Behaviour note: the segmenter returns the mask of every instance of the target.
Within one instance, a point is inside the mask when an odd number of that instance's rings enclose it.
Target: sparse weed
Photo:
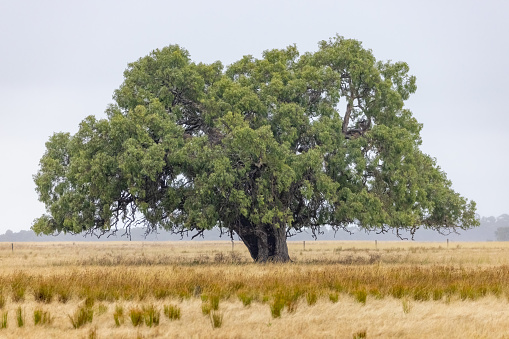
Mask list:
[[[3,293],[0,293],[0,309],[3,309],[4,305],[5,307],[6,302],[5,295],[4,297]]]

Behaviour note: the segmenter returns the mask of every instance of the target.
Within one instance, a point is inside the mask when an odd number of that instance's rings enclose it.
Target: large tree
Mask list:
[[[242,239],[255,262],[288,261],[287,236],[308,227],[316,234],[325,225],[341,230],[354,225],[369,232],[409,231],[412,235],[419,226],[445,232],[477,226],[474,201],[469,202],[451,189],[451,183],[432,158],[419,150],[421,127],[403,103],[416,90],[415,77],[408,74],[409,68],[405,62],[379,62],[360,42],[337,37],[320,42],[318,52],[299,55],[296,46],[265,51],[261,59],[246,56],[226,68],[219,62],[208,64],[192,62],[187,51],[176,45],[168,46],[130,64],[124,74],[124,82],[114,93],[115,104],[106,109],[107,119],[86,118],[75,135],[55,133],[46,144],[47,150],[40,162],[40,170],[34,177],[40,200],[45,203],[48,213],[35,221],[32,228],[36,233],[83,232],[102,234],[141,224],[153,230],[159,227],[176,232],[199,232],[216,227]]]

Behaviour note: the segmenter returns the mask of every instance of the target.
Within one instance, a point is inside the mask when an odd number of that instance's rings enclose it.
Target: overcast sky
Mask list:
[[[192,61],[209,63],[218,60],[227,65],[248,54],[260,57],[263,50],[284,47],[295,43],[301,53],[316,50],[318,41],[327,39],[337,34],[362,41],[364,47],[371,49],[378,60],[406,61],[417,78],[418,91],[405,104],[423,125],[423,151],[434,157],[453,183],[454,189],[467,198],[476,201],[479,215],[488,216],[509,213],[509,156],[507,151],[509,145],[507,100],[509,96],[509,2],[489,0],[393,1],[238,1],[47,1],[0,0],[0,232],[28,230],[34,219],[44,213],[44,205],[38,201],[32,177],[38,170],[38,163],[45,150],[45,143],[54,132],[76,132],[80,121],[88,115],[102,117],[115,89],[121,84],[126,66],[154,49],[177,43],[191,52]]]

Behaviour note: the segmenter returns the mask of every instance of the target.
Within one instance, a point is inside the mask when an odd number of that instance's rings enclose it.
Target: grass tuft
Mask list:
[[[116,326],[118,327],[122,324],[124,323],[124,310],[122,306],[120,305],[116,305],[114,314],[113,315],[115,323]]]
[[[50,303],[52,300],[54,293],[54,289],[50,284],[46,283],[41,283],[34,291],[34,296],[35,300],[39,302]]]
[[[144,311],[138,308],[131,308],[129,312],[129,316],[131,320],[133,326],[137,327],[142,325],[144,320]]]
[[[367,293],[366,290],[362,289],[361,289],[354,291],[354,296],[355,300],[359,302],[359,303],[366,304],[367,297]]]
[[[143,307],[143,309],[144,317],[146,326],[150,327],[159,325],[160,315],[160,311],[156,309],[153,305],[149,305],[151,306]]]
[[[410,299],[405,298],[402,300],[402,304],[403,312],[406,314],[410,313],[412,306],[409,300]]]
[[[16,315],[17,323],[18,327],[23,327],[25,323],[25,314],[24,310],[22,310],[21,306],[19,306],[16,311]]]
[[[316,304],[318,298],[316,293],[315,291],[311,291],[306,294],[306,300],[308,305],[311,306],[315,304]]]
[[[7,328],[8,312],[9,311],[4,311],[6,312],[2,312],[0,318],[0,329],[4,329]]]
[[[77,329],[81,327],[87,323],[91,323],[93,320],[93,309],[85,306],[82,306],[77,309],[73,315],[73,316],[68,315],[69,318],[74,329]]]
[[[367,330],[362,330],[358,332],[353,334],[353,339],[360,339],[367,338]]]
[[[270,305],[271,314],[273,318],[280,318],[281,316],[281,312],[286,304],[286,300],[285,299],[282,295],[279,294],[275,296],[273,301]]]
[[[179,320],[181,317],[181,308],[176,305],[165,305],[164,308],[164,314],[171,320]]]
[[[39,308],[38,308],[34,310],[34,325],[41,325],[50,324],[52,320],[49,312],[43,310]]]
[[[216,311],[212,310],[214,311],[211,311],[210,316],[211,324],[214,329],[216,328],[220,328],[222,326],[223,320],[223,313]]]

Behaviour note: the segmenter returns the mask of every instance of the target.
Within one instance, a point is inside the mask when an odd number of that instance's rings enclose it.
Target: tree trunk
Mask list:
[[[253,260],[260,263],[271,262],[287,262],[291,261],[288,253],[288,249],[286,241],[286,228],[283,226],[272,225],[270,224],[254,225],[246,218],[242,218],[240,225],[235,231],[248,249]]]

